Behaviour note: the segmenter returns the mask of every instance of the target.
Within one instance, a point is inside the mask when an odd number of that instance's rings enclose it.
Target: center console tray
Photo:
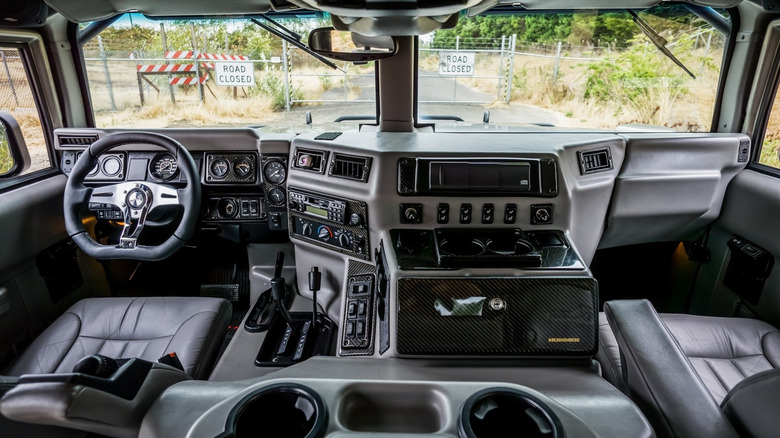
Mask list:
[[[535,243],[520,229],[436,229],[434,234],[436,255],[439,267],[506,267],[510,268],[527,267],[539,267],[542,263],[542,255]]]

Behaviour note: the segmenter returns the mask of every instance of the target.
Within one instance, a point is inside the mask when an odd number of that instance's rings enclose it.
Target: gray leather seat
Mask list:
[[[71,372],[75,364],[84,357],[93,354],[100,354],[115,358],[138,358],[153,361],[168,353],[175,352],[184,367],[184,371],[194,378],[206,378],[210,372],[212,363],[224,338],[232,312],[230,303],[222,299],[195,297],[154,297],[150,298],[92,298],[82,300],[75,304],[45,330],[5,372],[6,375],[18,376],[24,374],[57,373]]]
[[[690,436],[728,437],[740,435],[745,436],[766,436],[749,431],[764,426],[769,419],[756,408],[746,409],[747,394],[758,393],[756,382],[760,384],[761,391],[767,391],[767,385],[774,385],[775,392],[780,392],[777,382],[780,372],[780,331],[767,323],[753,319],[712,317],[676,314],[658,314],[647,300],[628,300],[605,303],[605,312],[599,316],[599,333],[600,347],[597,355],[604,377],[632,398],[645,413],[659,436],[685,437]],[[746,415],[736,416],[729,415],[742,410]]]

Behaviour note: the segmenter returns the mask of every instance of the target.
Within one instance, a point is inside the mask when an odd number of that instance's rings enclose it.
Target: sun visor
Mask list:
[[[264,13],[270,10],[269,0],[163,0],[81,0],[77,1],[69,0],[46,0],[50,7],[57,11],[71,21],[78,22],[86,22],[102,20],[121,14],[131,12],[139,12],[151,17],[190,16],[245,15]]]

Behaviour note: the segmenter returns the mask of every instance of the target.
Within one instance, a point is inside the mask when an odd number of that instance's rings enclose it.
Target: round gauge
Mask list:
[[[279,187],[274,187],[269,190],[268,194],[270,203],[270,204],[274,206],[284,205],[286,196],[284,190]]]
[[[226,176],[228,172],[229,168],[229,163],[223,158],[217,158],[211,162],[209,170],[212,175],[217,178],[222,178]]]
[[[243,157],[245,158],[240,158],[235,161],[233,165],[233,171],[235,175],[239,178],[244,178],[248,176],[251,172],[253,168],[252,163],[249,158]]]
[[[273,184],[280,184],[285,181],[286,175],[286,170],[283,164],[277,161],[273,161],[265,166],[264,173],[267,181]]]
[[[178,169],[178,164],[176,159],[171,153],[161,153],[154,157],[154,158],[150,164],[150,172],[154,178],[166,181],[174,177]]]
[[[103,172],[106,176],[114,176],[118,174],[121,170],[121,161],[115,156],[109,156],[102,162],[102,166]]]

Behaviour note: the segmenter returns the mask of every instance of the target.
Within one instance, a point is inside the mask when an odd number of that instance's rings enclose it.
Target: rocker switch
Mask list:
[[[505,209],[504,222],[506,224],[513,224],[516,222],[517,212],[517,205],[512,203],[506,205]]]
[[[467,224],[471,222],[472,216],[472,205],[469,203],[465,203],[460,205],[460,224]]]

